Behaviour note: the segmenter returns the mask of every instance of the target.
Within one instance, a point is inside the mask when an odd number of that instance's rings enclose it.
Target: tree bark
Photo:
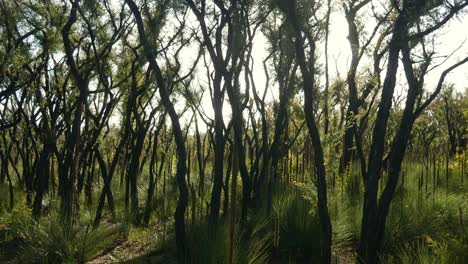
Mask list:
[[[174,216],[176,237],[177,251],[179,263],[184,263],[188,261],[188,248],[186,247],[185,228],[185,213],[188,202],[188,189],[186,181],[186,149],[183,135],[177,113],[171,100],[160,68],[157,62],[153,49],[148,41],[144,27],[143,21],[140,12],[138,8],[133,0],[125,0],[135,18],[138,30],[140,42],[143,46],[144,52],[149,65],[156,75],[156,79],[162,102],[171,120],[174,137],[176,145],[177,161],[176,179],[179,190],[179,198]]]

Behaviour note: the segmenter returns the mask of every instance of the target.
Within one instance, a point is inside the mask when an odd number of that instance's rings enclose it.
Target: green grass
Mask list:
[[[411,163],[404,173],[405,181],[403,186],[400,179],[387,221],[384,239],[381,254],[381,260],[385,263],[468,263],[468,235],[467,230],[464,226],[468,218],[468,198],[464,189],[460,184],[460,172],[455,168],[450,169],[450,174],[448,188],[444,178],[440,175],[439,186],[434,186],[431,170],[428,177],[426,170],[424,179],[428,181],[428,188],[426,193],[425,183],[418,187],[418,180],[421,176],[421,170],[423,166],[419,163]],[[343,190],[333,192],[330,196],[329,207],[334,231],[333,235],[334,249],[350,247],[356,248],[359,236],[362,210],[363,189],[358,171],[354,169],[345,181]]]
[[[276,196],[274,207],[275,214],[280,227],[279,236],[279,245],[280,257],[283,262],[295,260],[296,261],[317,262],[320,256],[320,226],[315,204],[316,199],[315,194],[311,191],[303,184],[296,184],[291,188],[282,190],[281,194]]]
[[[79,218],[73,226],[65,227],[60,224],[57,217],[59,205],[58,197],[44,196],[44,216],[37,222],[32,219],[30,209],[25,206],[25,194],[15,190],[15,207],[11,212],[6,203],[2,203],[0,222],[0,260],[13,259],[27,263],[78,263],[92,259],[104,249],[109,247],[118,239],[125,239],[132,243],[146,244],[145,256],[135,255],[133,260],[127,263],[141,263],[149,260],[153,263],[176,263],[176,252],[174,239],[172,235],[173,222],[172,218],[176,203],[177,191],[173,180],[167,180],[165,198],[162,193],[162,177],[158,179],[154,200],[154,212],[150,221],[150,229],[130,225],[132,217],[125,209],[125,193],[119,184],[117,174],[112,188],[115,200],[116,215],[115,224],[109,224],[110,217],[106,204],[102,224],[96,229],[91,228],[98,196],[103,186],[95,183],[93,196],[96,202],[90,207],[82,206]],[[440,173],[439,184],[435,189],[431,171],[423,178],[428,181],[428,188],[417,186],[423,167],[420,163],[414,162],[404,167],[404,185],[398,185],[387,222],[381,257],[382,263],[468,263],[468,230],[465,226],[468,219],[468,197],[461,183],[461,173],[456,166],[451,166],[448,188],[443,170],[439,167]],[[237,223],[233,246],[235,263],[267,263],[272,260],[282,263],[316,263],[320,255],[320,229],[317,208],[316,190],[311,180],[306,183],[293,182],[290,186],[283,182],[276,192],[274,198],[272,215],[268,216],[262,211],[251,213],[243,224]],[[333,227],[333,244],[332,248],[334,259],[347,254],[347,261],[352,261],[353,253],[358,244],[362,211],[363,188],[358,166],[354,166],[344,178],[337,177],[335,189],[330,186],[328,206]],[[197,201],[196,222],[192,225],[190,201],[187,210],[187,242],[190,249],[190,259],[192,263],[227,263],[229,248],[229,226],[223,219],[217,227],[207,225],[205,216],[208,197]],[[140,207],[144,206],[146,199],[146,171],[139,180]],[[279,224],[279,247],[277,253],[273,247],[275,224]],[[1,201],[8,201],[7,193],[3,185]],[[205,195],[209,195],[210,187],[207,182]],[[85,205],[83,195],[79,202]],[[12,246],[17,248],[18,252],[12,252]],[[165,213],[163,213],[163,199],[165,203]]]
[[[25,207],[18,207],[10,213],[5,214],[0,222],[9,227],[3,237],[3,242],[7,247],[9,243],[13,243],[16,251],[14,255],[16,261],[20,263],[81,263],[91,260],[104,250],[110,246],[117,240],[122,237],[124,229],[123,225],[105,223],[94,229],[91,226],[85,219],[70,226],[60,224],[58,215],[52,215],[44,217],[37,221],[31,218],[29,208]],[[12,252],[2,252],[6,255]]]
[[[230,240],[229,229],[229,225],[221,222],[216,228],[207,224],[201,224],[193,227],[189,230],[188,239],[188,243],[190,250],[190,263],[205,263],[209,264],[222,263],[227,263],[229,256]],[[233,243],[233,259],[234,263],[244,263],[255,264],[266,263],[269,258],[272,238],[270,229],[268,230],[270,223],[269,219],[253,220],[245,225],[243,231],[241,231],[239,222],[235,227],[235,233]]]

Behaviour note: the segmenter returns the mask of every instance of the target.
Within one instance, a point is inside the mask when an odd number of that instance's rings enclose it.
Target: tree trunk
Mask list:
[[[224,158],[225,140],[223,131],[224,127],[224,123],[222,113],[222,104],[221,81],[221,76],[219,73],[215,73],[215,77],[213,85],[214,87],[213,107],[215,115],[215,133],[214,156],[214,162],[213,169],[214,171],[213,186],[211,194],[211,198],[210,217],[209,216],[210,223],[215,224],[219,216],[221,193],[223,182],[223,168]]]
[[[174,216],[175,222],[176,241],[179,263],[183,263],[187,262],[188,250],[186,246],[185,229],[185,213],[188,202],[188,190],[186,180],[186,149],[183,135],[179,121],[179,118],[173,104],[170,99],[169,93],[164,80],[163,75],[157,61],[146,35],[142,18],[139,10],[134,1],[130,0],[125,0],[135,18],[139,34],[140,42],[143,46],[144,52],[149,65],[156,75],[156,80],[163,105],[168,113],[171,120],[174,137],[176,145],[177,159],[177,164],[176,179],[179,190],[179,198]]]

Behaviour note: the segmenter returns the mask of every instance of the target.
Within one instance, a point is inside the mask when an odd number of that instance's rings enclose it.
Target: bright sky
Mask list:
[[[441,29],[437,32],[438,36],[435,45],[436,55],[438,58],[434,64],[438,64],[445,60],[445,56],[452,54],[454,50],[458,49],[452,56],[436,69],[427,75],[426,80],[426,90],[433,90],[437,83],[441,72],[449,66],[467,56],[468,56],[468,15],[461,18],[455,18]],[[338,7],[332,13],[330,21],[329,50],[329,65],[330,81],[338,75],[342,78],[346,77],[348,67],[350,60],[350,48],[347,38],[348,32],[348,28],[342,8]],[[260,31],[258,31],[254,41],[253,50],[253,56],[254,64],[253,71],[256,87],[261,95],[264,90],[266,79],[262,63],[267,54],[268,45],[267,41]],[[203,65],[203,61],[201,59],[196,81],[193,85],[197,88],[197,86],[202,85],[206,88],[202,101],[202,109],[210,118],[214,117],[207,83],[206,70]],[[468,65],[465,64],[449,74],[446,79],[446,83],[454,83],[457,91],[464,91],[468,86]],[[192,43],[192,45],[184,50],[181,54],[181,60],[184,65],[191,65],[196,58],[198,47],[198,43]],[[268,101],[277,100],[278,95],[276,85],[271,79],[267,99]],[[403,92],[405,88],[405,80],[400,64],[399,83],[396,89],[396,94]],[[225,117],[225,122],[230,119],[231,111],[226,95],[223,113]],[[316,53],[319,58],[319,63],[324,65],[324,60],[323,43],[318,48]],[[186,123],[192,117],[192,112],[187,112],[182,118],[181,122]],[[357,16],[363,19],[370,15],[368,10],[362,10]],[[362,69],[368,66],[364,57],[359,66]],[[179,101],[175,107],[181,111],[184,105]],[[198,22],[191,18],[191,26],[197,27]],[[200,126],[204,126],[203,122],[199,122]],[[366,24],[367,27],[374,27],[372,25]],[[383,75],[385,72],[385,67],[383,67]],[[383,59],[382,63],[387,62]],[[366,30],[369,32],[372,28]],[[207,61],[209,57],[207,53]],[[120,0],[113,0],[120,2]]]
[[[441,72],[454,63],[468,56],[468,16],[454,19],[437,32],[438,36],[435,44],[436,56],[439,58],[432,65],[438,64],[445,60],[445,57],[457,50],[453,55],[442,64],[427,75],[426,79],[426,90],[430,91],[434,89],[439,79]],[[349,44],[347,38],[349,32],[342,8],[332,13],[330,21],[329,52],[329,66],[330,80],[337,76],[337,70],[340,78],[346,78],[348,68],[351,57]],[[268,55],[267,49],[269,44],[261,32],[258,32],[254,42],[253,51],[254,66],[253,70],[256,87],[261,95],[264,90],[266,79],[263,67],[262,62]],[[446,79],[444,83],[454,83],[457,90],[462,91],[468,87],[468,65],[466,64],[451,72]],[[202,103],[202,107],[207,116],[214,117],[208,90],[206,91]],[[278,96],[276,84],[270,80],[270,90],[268,93],[267,100],[278,100]],[[406,82],[402,71],[399,72],[399,85],[397,86],[395,94],[400,94],[404,91]],[[224,112],[225,120],[229,120],[231,112],[230,106],[225,99]],[[317,51],[319,61],[323,66],[325,58],[322,44]],[[206,76],[204,68],[198,72],[201,83],[206,83]],[[193,61],[197,51],[188,50],[186,60]],[[359,66],[361,69],[368,66],[364,57]],[[191,113],[190,116],[184,116],[185,122],[191,117]],[[383,73],[385,73],[385,67],[383,67]],[[383,59],[382,63],[387,62]],[[402,66],[398,67],[401,71]]]

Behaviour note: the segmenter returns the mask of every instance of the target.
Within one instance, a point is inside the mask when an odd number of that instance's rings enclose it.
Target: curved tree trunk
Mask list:
[[[153,49],[147,39],[142,18],[139,10],[134,1],[130,0],[125,0],[135,18],[139,34],[140,42],[143,46],[144,52],[149,65],[156,75],[156,79],[162,102],[171,120],[174,137],[176,145],[177,161],[176,179],[179,190],[179,198],[174,216],[175,222],[176,240],[179,264],[187,262],[188,250],[186,246],[185,229],[185,213],[188,202],[188,189],[186,181],[186,149],[183,135],[178,117],[173,104],[170,99],[168,90],[164,81],[163,75],[154,55]]]

